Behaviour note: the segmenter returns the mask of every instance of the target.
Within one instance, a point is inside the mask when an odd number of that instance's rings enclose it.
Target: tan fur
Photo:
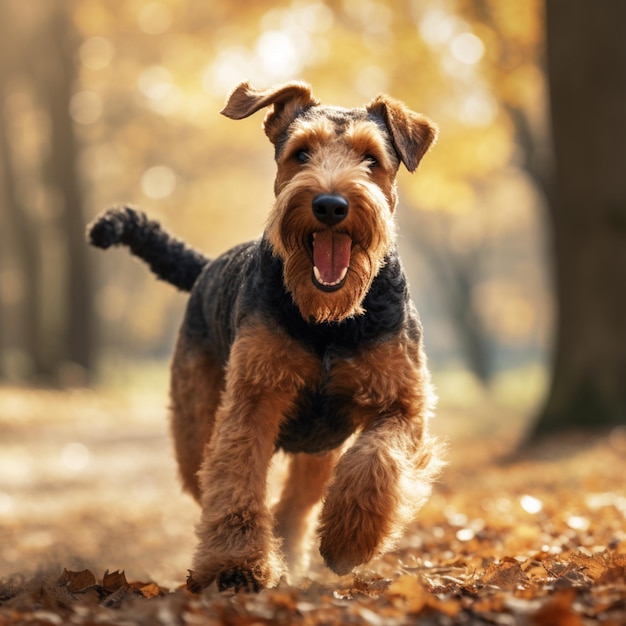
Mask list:
[[[321,373],[317,360],[280,329],[270,329],[261,322],[252,321],[241,331],[232,348],[226,372],[225,392],[215,418],[215,428],[199,471],[202,515],[197,531],[200,541],[193,563],[192,586],[203,587],[237,569],[252,573],[255,587],[275,585],[284,571],[278,542],[273,535],[273,518],[267,507],[267,475],[280,425],[291,407],[299,389]]]
[[[425,434],[426,424],[436,401],[423,355],[413,352],[407,339],[400,336],[370,349],[364,350],[355,358],[338,363],[333,379],[333,391],[344,385],[350,385],[355,400],[353,411],[363,430],[355,443],[339,461],[324,504],[318,531],[321,543],[320,551],[331,568],[340,573],[346,573],[355,566],[389,550],[430,493],[432,480],[439,470],[437,444]]]
[[[317,534],[323,559],[335,572],[345,573],[392,547],[429,494],[440,464],[437,444],[427,433],[427,422],[435,403],[417,322],[405,321],[402,329],[344,353],[331,351],[321,357],[316,347],[299,340],[266,315],[247,313],[236,327],[225,367],[205,347],[203,352],[182,331],[172,363],[172,427],[183,484],[200,502],[202,511],[197,530],[199,541],[187,586],[196,592],[215,581],[219,588],[256,590],[277,584],[280,578],[303,567],[305,549],[318,503],[322,503]],[[283,283],[303,319],[310,324],[338,324],[365,314],[363,302],[395,243],[394,215],[397,199],[395,176],[401,162],[412,172],[435,137],[435,128],[429,121],[387,96],[379,96],[337,130],[334,115],[301,116],[297,113],[319,104],[307,84],[294,82],[270,90],[256,90],[245,82],[232,93],[222,113],[238,120],[268,106],[263,129],[277,148],[276,200],[263,236],[282,263]],[[268,504],[268,471],[283,427],[293,414],[304,390],[321,390],[333,398],[351,398],[343,417],[356,433],[354,443],[342,454],[341,444],[318,454],[293,454],[281,496],[272,513]],[[312,254],[306,243],[324,227],[312,210],[313,200],[321,194],[336,194],[348,200],[350,211],[332,230],[352,238],[349,267],[345,281],[337,290],[322,290],[312,282]],[[293,156],[304,149],[307,155],[306,167]],[[389,132],[380,132],[384,122]]]
[[[304,317],[318,322],[339,321],[363,313],[361,303],[380,267],[382,260],[394,237],[395,231],[392,216],[395,205],[395,186],[392,182],[398,165],[393,166],[388,157],[384,157],[380,140],[369,139],[367,146],[363,146],[364,137],[373,133],[373,123],[360,123],[346,133],[348,139],[346,143],[333,141],[333,130],[323,121],[315,126],[300,123],[294,131],[296,136],[290,139],[284,151],[289,155],[307,136],[312,154],[311,168],[293,173],[286,160],[279,161],[276,202],[267,224],[267,236],[275,251],[285,263],[285,285],[297,302]],[[353,208],[348,217],[337,230],[351,235],[355,245],[345,287],[331,294],[321,292],[310,282],[311,264],[309,256],[302,244],[307,235],[320,227],[310,210],[313,197],[323,193],[338,193],[345,197]],[[379,177],[384,176],[386,185],[379,185],[371,177],[362,157],[371,152],[381,155],[382,169],[389,168],[385,173],[378,173]]]
[[[327,453],[313,455],[302,453],[293,455],[290,462],[288,476],[281,495],[281,499],[274,510],[276,535],[283,539],[282,550],[284,554],[291,574],[303,574],[308,560],[308,547],[307,543],[310,527],[310,519],[314,508],[322,498],[341,450],[335,450]]]
[[[172,416],[171,425],[179,471],[184,486],[198,501],[200,497],[200,489],[197,473],[203,458],[205,445],[211,438],[213,430],[215,413],[219,403],[224,377],[223,369],[218,362],[205,353],[200,352],[180,337],[176,347],[172,363],[172,379],[170,393],[172,405],[171,410]]]

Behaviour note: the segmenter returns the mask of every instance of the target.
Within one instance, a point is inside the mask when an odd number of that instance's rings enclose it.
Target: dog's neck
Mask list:
[[[399,257],[395,249],[386,257],[384,265],[374,280],[363,302],[365,313],[339,322],[316,323],[303,318],[293,299],[284,286],[282,261],[273,254],[269,244],[264,238],[259,242],[257,266],[260,270],[256,276],[257,283],[250,291],[251,297],[255,298],[255,309],[274,321],[279,326],[286,329],[291,336],[307,344],[317,352],[326,353],[329,349],[341,352],[349,352],[366,343],[380,340],[397,333],[405,322],[410,301],[406,279]]]

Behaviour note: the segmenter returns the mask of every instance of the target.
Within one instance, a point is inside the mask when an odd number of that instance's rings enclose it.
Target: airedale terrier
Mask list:
[[[395,176],[401,162],[413,172],[436,136],[436,126],[398,101],[382,94],[363,108],[348,109],[320,104],[307,84],[294,82],[260,91],[243,82],[231,94],[222,113],[233,120],[245,118],[268,106],[263,127],[274,147],[277,173],[274,185],[276,200],[262,237],[210,260],[163,232],[158,223],[128,207],[112,208],[89,226],[90,243],[103,248],[122,243],[148,263],[157,276],[191,293],[171,367],[172,429],[182,482],[200,503],[199,542],[188,581],[189,588],[197,591],[216,581],[219,589],[257,590],[277,583],[298,561],[316,503],[323,501],[316,530],[322,557],[329,568],[342,575],[392,547],[428,495],[439,464],[438,444],[427,432],[427,422],[434,405],[418,314],[410,299],[406,278],[396,250],[393,216],[397,201]],[[272,511],[268,504],[268,471],[272,457],[280,449],[288,453],[291,462],[280,500]]]

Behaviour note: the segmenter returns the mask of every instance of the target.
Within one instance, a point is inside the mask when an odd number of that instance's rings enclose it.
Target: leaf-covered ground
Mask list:
[[[565,436],[533,450],[532,457],[510,457],[523,422],[509,411],[440,411],[435,429],[449,438],[448,465],[432,498],[397,550],[349,576],[335,577],[314,556],[307,579],[256,595],[219,593],[212,589],[197,597],[182,588],[194,543],[193,529],[198,512],[195,504],[179,490],[167,432],[164,394],[111,395],[92,392],[63,393],[0,389],[0,626],[19,624],[309,624],[434,625],[477,624],[575,626],[600,623],[612,626],[626,625],[626,427],[600,438]],[[274,470],[274,482],[280,480],[280,462]]]

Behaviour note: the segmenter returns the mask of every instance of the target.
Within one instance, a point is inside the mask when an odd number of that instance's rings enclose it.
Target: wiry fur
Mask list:
[[[277,173],[275,183],[276,201],[262,238],[236,247],[211,261],[163,232],[157,223],[128,207],[109,210],[90,226],[90,240],[96,245],[126,244],[162,278],[191,293],[172,364],[172,431],[183,484],[199,501],[203,511],[197,531],[199,540],[188,585],[196,591],[216,581],[219,588],[257,590],[274,584],[299,563],[315,505],[323,499],[317,533],[322,556],[329,567],[341,574],[391,548],[428,495],[440,463],[437,444],[427,433],[427,422],[434,405],[419,321],[396,250],[393,216],[397,200],[395,174],[401,162],[412,172],[436,136],[433,124],[395,100],[381,95],[361,110],[321,106],[306,84],[296,82],[260,92],[244,82],[230,95],[223,114],[239,120],[269,106],[263,129],[274,145]],[[271,458],[280,449],[293,456],[281,499],[273,512],[267,508],[267,473]],[[327,254],[339,266],[326,272],[340,277],[329,283],[312,269]],[[315,208],[317,199],[339,199],[338,211]],[[357,437],[344,453],[350,435]]]
[[[105,249],[113,245],[127,245],[132,253],[146,261],[154,273],[160,278],[169,282],[181,290],[190,291],[196,279],[208,261],[206,257],[163,231],[158,222],[148,219],[146,215],[130,207],[121,205],[110,209],[90,225],[88,232],[90,244]]]

